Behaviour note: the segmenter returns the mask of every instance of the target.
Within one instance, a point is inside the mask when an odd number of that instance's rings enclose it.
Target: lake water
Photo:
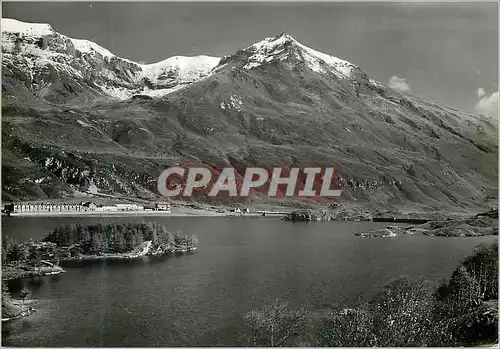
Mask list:
[[[40,239],[48,232],[61,224],[106,222],[153,221],[164,223],[169,229],[197,235],[199,239],[198,252],[191,254],[144,258],[140,260],[87,262],[66,265],[67,272],[61,275],[11,282],[13,292],[23,286],[30,288],[33,299],[38,299],[37,312],[31,316],[2,325],[3,345],[13,346],[232,346],[245,344],[239,341],[244,314],[279,297],[287,300],[294,306],[307,305],[311,311],[321,311],[334,304],[347,305],[360,298],[367,299],[395,277],[406,275],[416,279],[424,278],[437,282],[451,274],[461,260],[472,253],[474,247],[480,243],[496,241],[496,237],[463,238],[435,238],[419,236],[402,236],[378,239],[355,238],[353,233],[388,225],[383,223],[357,222],[294,223],[272,218],[171,217],[58,217],[30,218],[11,217],[2,219],[2,233],[14,237],[21,243],[29,238]]]

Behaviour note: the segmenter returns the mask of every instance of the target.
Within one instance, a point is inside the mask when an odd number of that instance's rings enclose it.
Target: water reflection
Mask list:
[[[279,297],[288,300],[293,306],[307,304],[310,310],[321,315],[331,306],[348,304],[368,298],[390,280],[400,275],[425,278],[436,281],[449,276],[463,258],[471,253],[474,247],[482,241],[494,241],[497,237],[457,239],[443,239],[414,236],[402,236],[389,239],[360,239],[352,236],[357,231],[383,227],[385,224],[337,222],[310,224],[292,224],[275,219],[226,219],[179,217],[153,220],[164,223],[172,230],[180,229],[187,234],[196,234],[201,242],[195,254],[172,254],[124,260],[120,259],[74,261],[62,263],[67,273],[58,275],[8,282],[11,290],[19,290],[26,286],[32,293],[32,298],[40,300],[35,315],[2,326],[3,343],[12,346],[238,346],[245,313]],[[64,222],[42,219],[30,224],[34,230],[27,232],[23,225],[15,226],[10,223],[8,234],[41,234]]]

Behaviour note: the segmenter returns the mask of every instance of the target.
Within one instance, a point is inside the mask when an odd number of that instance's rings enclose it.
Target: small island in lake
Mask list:
[[[334,203],[336,204],[331,204],[327,207],[308,209],[302,209],[293,211],[287,214],[283,218],[283,220],[295,222],[308,221],[330,221],[334,220],[351,221],[372,221],[372,214],[368,211],[357,208],[344,206]]]
[[[179,232],[174,233],[168,232],[165,226],[153,223],[119,224],[110,223],[105,225],[99,224],[87,226],[75,225],[64,226],[56,229],[45,238],[43,242],[54,244],[60,259],[66,260],[70,259],[97,258],[131,258],[149,255],[159,255],[174,252],[191,252],[196,250],[197,240],[196,236],[183,235]]]
[[[21,244],[17,244],[9,237],[3,237],[2,246],[2,281],[13,279],[40,276],[53,275],[65,272],[63,268],[59,266],[59,262],[71,260],[84,260],[114,258],[121,259],[137,258],[145,256],[155,256],[170,253],[187,253],[196,251],[198,240],[195,235],[189,236],[183,235],[179,232],[174,233],[168,232],[165,226],[152,223],[117,224],[112,223],[85,226],[74,224],[58,227],[51,232],[41,241],[31,241]],[[28,315],[33,309],[25,306],[25,304],[13,299],[3,286],[2,293],[2,314],[11,314],[6,317],[2,316],[3,321]]]

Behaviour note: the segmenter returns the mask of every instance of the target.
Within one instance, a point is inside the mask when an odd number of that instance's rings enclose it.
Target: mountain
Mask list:
[[[163,95],[189,84],[207,75],[219,62],[221,58],[205,56],[190,57],[176,56],[157,63],[141,64],[118,57],[106,49],[88,40],[74,39],[58,33],[48,24],[26,23],[11,19],[2,19],[2,45],[4,76],[6,80],[3,85],[7,94],[30,99],[42,99],[56,103],[87,103],[98,98],[112,97],[118,99],[127,99],[137,94],[157,96]]]
[[[153,87],[159,90],[183,86],[160,96],[137,96],[120,100],[114,99],[102,89],[90,88],[95,94],[83,89],[70,91],[64,83],[65,72],[55,76],[48,94],[30,94],[17,86],[22,84],[28,92],[40,89],[34,81],[22,80],[18,71],[32,72],[11,56],[3,61],[3,114],[2,123],[3,199],[19,199],[70,196],[85,192],[97,192],[131,197],[154,198],[156,194],[156,178],[165,167],[182,164],[229,165],[239,169],[249,166],[334,166],[341,176],[342,190],[341,202],[370,207],[417,207],[435,210],[454,208],[485,208],[497,198],[498,159],[497,124],[491,120],[395,91],[372,79],[359,66],[311,49],[284,33],[264,40],[222,58],[214,68],[204,58],[192,58],[191,63],[179,64],[178,74],[169,81],[161,63],[153,70],[141,69],[143,80],[158,76]],[[116,58],[103,59],[106,64],[69,63],[87,74],[105,76],[98,85],[129,90],[132,80],[133,63]],[[40,56],[54,56],[55,46],[42,46]],[[254,197],[253,201],[268,202],[270,198]],[[166,66],[171,67],[176,60],[168,58]],[[193,200],[208,201],[202,194]],[[2,37],[10,42],[12,33]],[[51,37],[63,37],[55,32]],[[116,74],[101,74],[109,70]],[[91,103],[80,104],[85,99]]]

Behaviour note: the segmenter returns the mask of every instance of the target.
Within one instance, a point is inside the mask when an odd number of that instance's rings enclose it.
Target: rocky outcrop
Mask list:
[[[455,219],[443,221],[435,221],[426,223],[417,227],[408,229],[408,231],[425,235],[430,236],[455,237],[466,237],[492,235],[498,235],[498,219],[488,217],[480,216],[466,219]]]
[[[395,232],[400,230],[399,227],[393,227],[389,226],[389,227],[368,232],[356,233],[353,235],[355,236],[363,238],[379,238],[390,237],[394,237],[399,235]]]
[[[35,309],[24,304],[24,302],[12,299],[10,296],[3,294],[2,297],[2,322],[10,321],[24,317],[29,315],[35,311]]]
[[[491,209],[490,211],[477,214],[476,217],[487,217],[495,219],[498,219],[498,209]]]
[[[445,220],[427,222],[427,223],[416,226],[405,227],[397,226],[389,226],[384,229],[380,229],[367,232],[353,234],[358,237],[384,237],[402,235],[420,235],[440,237],[470,237],[477,236],[498,235],[498,218],[491,218],[495,216],[494,209],[487,214],[480,214],[472,217],[466,218],[449,219]]]
[[[295,221],[329,221],[333,218],[331,212],[324,210],[325,211],[302,210],[294,211],[284,216],[283,219],[284,220],[297,222]]]
[[[372,214],[368,211],[363,210],[362,208],[345,206],[335,203],[334,203],[323,209],[322,208],[298,210],[291,212],[283,217],[284,220],[293,221],[327,221],[334,220],[357,221],[372,221]]]
[[[28,278],[40,276],[47,276],[60,274],[66,272],[62,267],[56,266],[49,267],[47,266],[35,267],[26,263],[18,263],[14,264],[7,264],[2,266],[2,279],[5,280]]]

